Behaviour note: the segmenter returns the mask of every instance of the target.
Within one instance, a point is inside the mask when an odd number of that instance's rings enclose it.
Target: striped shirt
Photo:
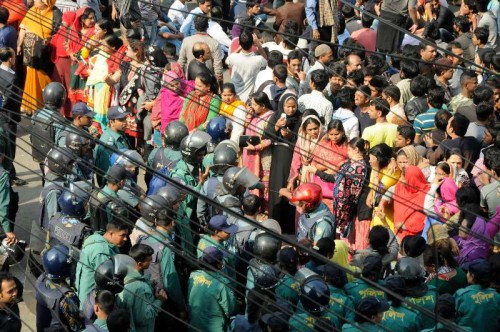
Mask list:
[[[439,109],[435,108],[430,108],[427,112],[417,115],[414,122],[414,128],[416,132],[416,134],[420,134],[429,132],[435,129],[435,116]]]

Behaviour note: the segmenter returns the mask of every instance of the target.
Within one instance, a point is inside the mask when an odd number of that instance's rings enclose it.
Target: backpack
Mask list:
[[[153,165],[157,165],[159,164],[164,165],[156,170],[158,172],[166,177],[170,177],[170,172],[172,168],[176,165],[177,161],[171,161],[167,160],[164,153],[164,149],[159,149],[156,153],[153,160]],[[161,188],[167,185],[167,181],[162,177],[154,174],[149,183],[147,194],[148,196],[155,194]]]

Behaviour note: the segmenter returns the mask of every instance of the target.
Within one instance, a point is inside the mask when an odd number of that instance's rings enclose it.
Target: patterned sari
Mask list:
[[[48,41],[50,37],[54,34],[55,23],[60,25],[60,22],[54,22],[58,16],[53,14],[56,10],[62,20],[62,15],[56,7],[54,10],[55,0],[50,0],[46,1],[48,8],[42,11],[35,6],[31,8],[21,22],[20,27],[26,30],[23,42],[23,51],[25,60],[31,58],[36,54],[42,52],[43,45],[39,42],[42,40]],[[42,101],[43,99],[42,92],[44,87],[52,81],[51,76],[52,72],[48,73],[46,69],[37,68],[27,65],[25,82],[22,100],[21,110],[26,113],[30,113],[43,107]],[[50,56],[45,60],[51,62]]]
[[[244,167],[246,167],[261,179],[261,181],[265,186],[263,197],[266,209],[267,212],[269,185],[269,179],[272,157],[271,139],[263,139],[264,131],[270,118],[275,113],[272,111],[268,111],[265,113],[254,117],[249,124],[245,132],[245,135],[253,136],[257,136],[261,138],[261,142],[260,146],[257,146],[258,150],[253,150],[243,149],[242,162]],[[258,191],[253,193],[258,194]]]

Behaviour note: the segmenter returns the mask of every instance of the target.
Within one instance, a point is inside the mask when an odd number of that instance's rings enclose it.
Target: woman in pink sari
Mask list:
[[[255,136],[259,137],[261,141],[259,145],[253,145],[247,142],[247,146],[243,148],[242,160],[243,166],[247,168],[260,178],[265,187],[264,193],[260,195],[265,201],[264,205],[267,212],[268,198],[269,180],[272,152],[270,139],[264,139],[264,131],[268,124],[269,120],[273,113],[271,104],[266,94],[261,92],[257,92],[251,96],[251,106],[249,110],[252,117],[245,131],[245,135],[250,136]]]
[[[173,121],[179,120],[180,115],[185,98],[193,89],[194,83],[193,81],[184,81],[183,77],[180,77],[179,74],[171,70],[165,72],[163,76],[163,80],[167,85],[160,90],[160,100],[161,110],[158,118],[153,113],[151,121],[160,120],[161,124],[160,132],[163,133],[168,124]]]
[[[317,112],[310,109],[304,111],[300,128],[299,127],[297,142],[295,146],[287,187],[292,192],[299,184],[311,182],[313,174],[308,171],[307,168],[311,163],[314,157],[314,152],[322,137],[323,133],[323,126]]]
[[[323,139],[319,142],[314,151],[312,164],[317,170],[329,173],[334,174],[347,159],[347,139],[343,125],[340,120],[333,120],[328,123],[327,132]],[[317,175],[313,175],[312,181],[322,187],[323,197],[323,201],[332,211],[332,199],[334,183],[329,183],[322,180]]]

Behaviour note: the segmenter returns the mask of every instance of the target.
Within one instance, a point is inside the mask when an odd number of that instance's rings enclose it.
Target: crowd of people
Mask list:
[[[191,11],[184,0],[177,0],[166,7],[157,0],[116,0],[106,5],[98,0],[0,0],[0,224],[5,235],[0,248],[0,332],[20,331],[23,319],[17,307],[25,287],[36,292],[36,331],[377,331],[500,331],[500,55],[499,51],[500,5],[498,0],[462,0],[456,14],[445,0],[326,1],[286,2],[198,0]],[[15,220],[20,198],[14,189],[27,183],[16,175],[16,132],[19,126],[29,132],[33,159],[39,163],[41,175],[40,212],[29,239],[17,238]],[[7,269],[21,260],[25,244],[28,240],[26,280],[23,286]]]

